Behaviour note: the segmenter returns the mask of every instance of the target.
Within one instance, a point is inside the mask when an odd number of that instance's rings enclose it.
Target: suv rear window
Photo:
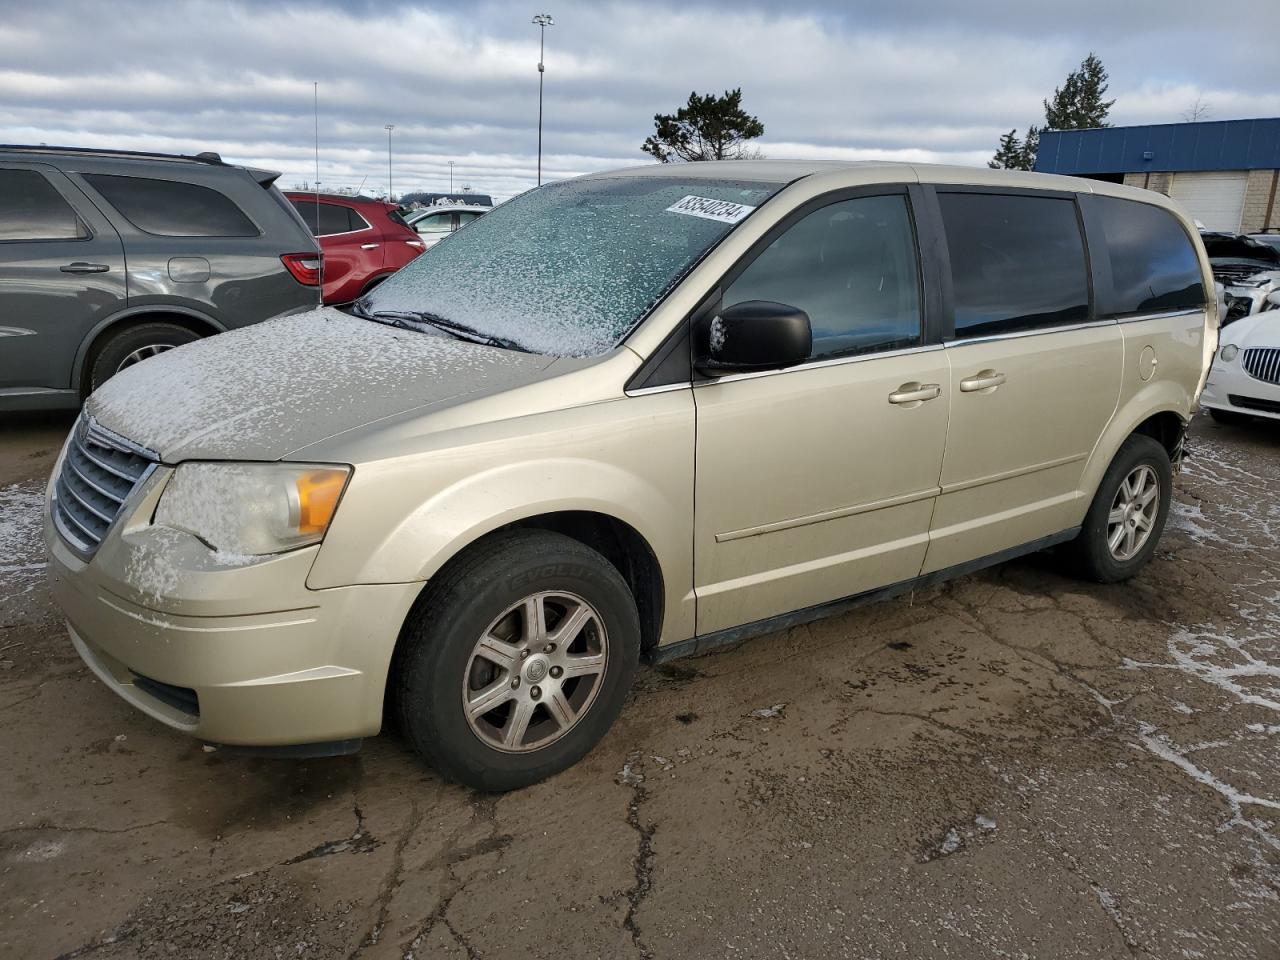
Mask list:
[[[259,229],[232,200],[217,190],[187,182],[103,174],[82,174],[83,179],[108,201],[126,219],[140,230],[155,235],[179,237],[248,237],[261,235]]]
[[[1089,290],[1084,245],[1073,200],[1047,196],[968,193],[938,193],[950,255],[955,309],[955,337],[967,338],[1083,322],[1089,319]]]
[[[44,176],[34,170],[0,169],[0,241],[31,240],[82,239],[88,236],[87,230],[73,209]]]
[[[1109,317],[1186,309],[1203,308],[1206,300],[1199,259],[1188,235],[1172,214],[1151,204],[1111,197],[1092,196],[1087,201],[1096,213],[1105,238],[1112,279],[1112,291],[1099,291],[1099,315]]]

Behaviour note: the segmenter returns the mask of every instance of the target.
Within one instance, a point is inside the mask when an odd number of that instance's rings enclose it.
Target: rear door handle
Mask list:
[[[78,261],[64,265],[59,268],[61,272],[75,274],[104,273],[109,271],[110,267],[106,264]]]
[[[940,384],[924,384],[916,382],[909,382],[900,386],[897,391],[889,394],[888,399],[890,403],[898,405],[915,406],[938,397],[941,392]]]
[[[368,250],[375,249],[379,247],[379,243],[363,243],[360,248],[364,250]]]
[[[993,370],[983,370],[973,377],[961,380],[960,385],[961,392],[990,392],[1006,382],[1006,375]]]

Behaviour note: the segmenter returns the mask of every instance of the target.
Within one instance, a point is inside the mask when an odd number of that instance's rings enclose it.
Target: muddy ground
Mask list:
[[[643,669],[620,723],[584,763],[546,784],[497,798],[443,783],[390,734],[371,740],[357,757],[319,761],[270,761],[211,753],[127,707],[92,677],[70,648],[44,586],[38,519],[43,481],[70,421],[53,416],[0,423],[0,910],[0,955],[7,957],[575,957],[1061,957],[1280,958],[1280,427],[1226,428],[1198,419],[1171,524],[1154,563],[1131,585],[1101,587],[1063,579],[1043,557],[1008,565],[932,590],[658,669]]]

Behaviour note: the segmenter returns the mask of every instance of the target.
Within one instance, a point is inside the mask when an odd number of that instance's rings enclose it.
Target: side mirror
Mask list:
[[[703,374],[714,377],[730,373],[777,369],[795,365],[808,359],[812,350],[812,335],[809,317],[805,311],[795,307],[770,301],[752,300],[732,305],[703,324],[697,336],[694,366]]]

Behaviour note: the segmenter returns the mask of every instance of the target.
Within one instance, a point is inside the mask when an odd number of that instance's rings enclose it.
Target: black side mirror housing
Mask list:
[[[785,368],[808,360],[812,350],[812,335],[809,317],[805,311],[789,305],[769,301],[753,300],[733,304],[701,324],[696,336],[694,368],[706,376],[717,377],[736,372],[747,372]]]

